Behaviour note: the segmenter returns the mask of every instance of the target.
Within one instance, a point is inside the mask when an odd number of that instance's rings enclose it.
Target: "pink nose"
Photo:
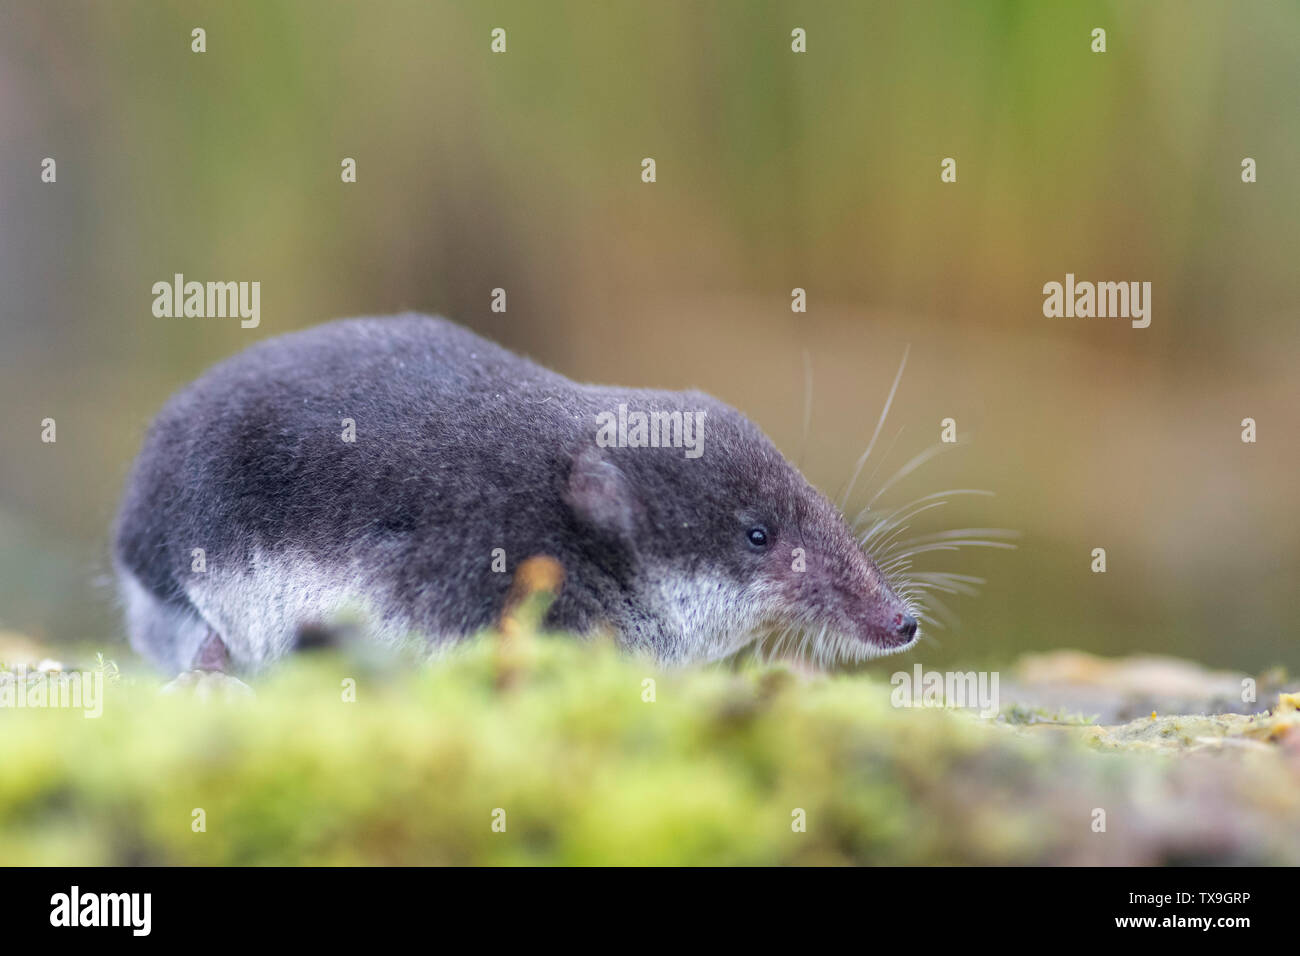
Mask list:
[[[894,623],[895,632],[899,635],[909,640],[914,637],[918,626],[917,620],[911,615],[899,613],[895,616]]]

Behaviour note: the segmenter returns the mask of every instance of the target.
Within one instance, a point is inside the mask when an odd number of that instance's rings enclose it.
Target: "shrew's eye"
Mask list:
[[[768,531],[762,526],[754,526],[747,533],[747,539],[750,545],[756,549],[763,549],[767,547],[770,541],[770,537]]]

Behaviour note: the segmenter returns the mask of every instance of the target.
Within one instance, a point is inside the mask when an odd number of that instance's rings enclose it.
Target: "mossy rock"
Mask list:
[[[1238,736],[1252,746],[1165,746],[1172,741],[1214,737],[1214,729],[1168,718],[1126,730],[1075,723],[1016,727],[950,710],[893,708],[888,682],[868,674],[810,678],[777,668],[731,671],[715,668],[664,672],[602,644],[519,633],[505,646],[491,635],[429,667],[388,666],[336,652],[299,655],[256,683],[256,697],[225,702],[159,694],[157,682],[129,676],[107,681],[102,716],[91,720],[74,710],[0,710],[0,859],[12,864],[731,864],[1294,863],[1300,860],[1300,746],[1291,714],[1217,724],[1220,740]]]

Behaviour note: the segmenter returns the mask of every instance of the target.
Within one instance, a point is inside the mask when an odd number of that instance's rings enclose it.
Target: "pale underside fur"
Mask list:
[[[164,603],[141,586],[130,572],[121,574],[122,590],[133,647],[165,671],[177,672],[190,668],[208,633],[216,633],[226,645],[235,670],[255,673],[291,651],[304,627],[329,627],[344,623],[362,628],[368,639],[396,648],[418,644],[433,659],[469,634],[432,632],[397,611],[381,582],[361,568],[331,569],[304,556],[284,556],[256,552],[248,567],[195,573],[183,589],[194,610]],[[735,653],[780,625],[782,606],[777,594],[761,585],[741,585],[721,575],[662,572],[647,576],[645,587],[654,593],[650,605],[666,609],[666,617],[654,623],[661,639],[644,648],[657,653],[661,664],[676,665],[719,660]],[[844,657],[866,657],[872,649],[849,637],[833,642],[833,636],[821,628],[818,644],[835,643]]]

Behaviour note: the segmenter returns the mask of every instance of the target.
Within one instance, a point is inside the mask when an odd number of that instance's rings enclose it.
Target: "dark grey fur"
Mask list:
[[[254,670],[292,649],[302,629],[328,624],[344,594],[362,606],[373,634],[395,640],[408,635],[436,647],[490,626],[500,614],[513,575],[492,572],[492,549],[504,548],[510,573],[529,555],[550,554],[565,568],[565,582],[548,623],[583,634],[608,625],[628,647],[647,649],[666,662],[717,658],[772,627],[803,627],[819,638],[818,653],[864,657],[911,645],[917,625],[831,506],[744,415],[706,394],[578,385],[440,318],[404,316],[339,321],[262,342],[214,367],[171,399],[154,422],[131,476],[116,527],[115,554],[134,645],[172,673],[194,666],[216,636],[228,648],[232,669]],[[681,448],[598,448],[596,414],[616,411],[621,402],[633,410],[705,411],[703,457],[687,458]],[[754,547],[748,532],[761,524],[769,533],[768,547]],[[343,419],[356,422],[356,443],[342,441]],[[206,569],[194,570],[194,548],[205,552]]]

